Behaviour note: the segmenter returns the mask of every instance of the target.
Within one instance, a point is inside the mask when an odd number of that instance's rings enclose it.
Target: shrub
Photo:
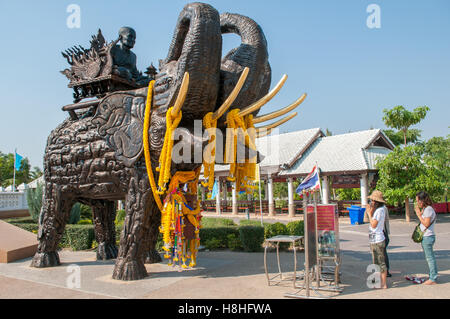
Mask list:
[[[34,189],[28,189],[27,192],[27,203],[29,208],[29,212],[32,219],[35,223],[37,223],[39,218],[40,211],[42,206],[43,186],[41,183],[38,183],[36,188]]]
[[[28,217],[14,217],[16,218],[12,218],[4,219],[5,222],[13,224],[19,224],[17,223],[26,224],[36,224],[36,222],[32,219],[34,218]]]
[[[243,248],[242,243],[240,239],[240,235],[239,238],[236,234],[232,233],[234,234],[228,234],[227,239],[227,247],[231,250],[233,251],[240,250]]]
[[[221,248],[225,248],[223,245],[222,240],[221,240],[217,238],[212,238],[205,241],[205,247],[210,250],[220,249]]]
[[[77,250],[86,250],[92,248],[92,243],[95,237],[94,233],[94,229],[93,225],[67,225],[60,242],[60,247],[69,247],[76,251]]]
[[[304,221],[300,220],[301,221],[293,221],[286,224],[288,225],[286,225],[289,235],[299,236],[303,236],[304,234]]]
[[[123,224],[126,214],[126,211],[123,209],[119,210],[118,209],[116,213],[115,224],[118,225]]]
[[[93,221],[92,220],[93,216],[92,209],[90,206],[83,204],[81,204],[80,207],[80,219],[89,220]]]
[[[93,221],[89,219],[83,219],[79,220],[77,224],[80,225],[92,225],[93,223]]]
[[[211,245],[217,248],[227,248],[228,244],[228,234],[234,234],[239,237],[239,231],[237,227],[202,227],[199,234],[202,245],[203,243],[207,249],[215,249],[207,246]],[[207,241],[211,241],[209,245]]]
[[[94,234],[94,229],[93,225],[72,225],[68,224],[66,227],[58,247],[64,247],[71,248],[74,250],[83,250],[92,248],[92,243],[95,237]],[[32,223],[33,224],[21,223],[15,223],[11,222],[11,224],[36,234],[38,230],[38,224]]]
[[[18,227],[28,231],[30,232],[37,233],[39,226],[38,228],[38,224],[34,223],[20,223],[10,222],[10,224],[11,224]]]
[[[260,226],[240,226],[239,229],[239,234],[243,249],[248,252],[257,252],[262,250],[262,244],[264,241],[264,228]]]
[[[265,229],[264,235],[266,239],[274,236],[281,235],[289,235],[289,232],[285,224],[278,222],[275,223],[267,225],[264,229]]]
[[[264,236],[266,239],[272,237],[279,235],[289,235],[289,232],[285,224],[279,222],[275,222],[277,223],[267,225],[264,229]],[[283,250],[288,248],[290,244],[288,243],[279,243],[279,247]]]

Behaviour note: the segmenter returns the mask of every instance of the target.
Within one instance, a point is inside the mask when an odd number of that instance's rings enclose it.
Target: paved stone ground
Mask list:
[[[74,252],[64,249],[60,254],[62,265],[54,268],[38,269],[29,267],[30,258],[7,264],[0,264],[0,298],[145,298],[214,299],[263,298],[272,299],[285,298],[284,293],[294,293],[300,289],[294,289],[291,281],[285,281],[277,285],[268,286],[264,270],[263,253],[253,253],[222,251],[200,251],[198,259],[198,268],[181,272],[176,268],[167,266],[165,262],[146,266],[151,276],[143,280],[132,282],[122,282],[111,279],[114,261],[95,261],[95,252],[89,251]],[[389,290],[368,289],[366,281],[369,274],[366,270],[371,261],[368,245],[367,225],[350,225],[348,218],[340,218],[340,224],[342,259],[342,284],[343,292],[339,295],[321,292],[326,296],[354,299],[365,298],[369,299],[392,298],[450,298],[450,215],[439,215],[436,230],[438,235],[435,249],[439,271],[438,285],[431,286],[415,285],[404,279],[407,274],[426,276],[428,271],[421,246],[412,242],[410,237],[416,222],[407,223],[400,219],[391,219],[391,243],[388,249],[393,277],[388,279]],[[70,265],[78,265],[80,272],[80,288],[68,288],[67,281],[71,278]],[[293,268],[293,252],[281,252],[281,264],[288,276]],[[277,270],[275,253],[271,252],[268,256],[268,267],[272,277]],[[297,256],[299,270],[303,269],[304,255],[301,251]],[[288,222],[289,218],[278,216],[271,221]]]

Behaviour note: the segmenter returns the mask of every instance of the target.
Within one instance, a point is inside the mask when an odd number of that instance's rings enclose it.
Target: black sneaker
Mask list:
[[[392,274],[388,272],[387,273],[387,277],[392,277]]]

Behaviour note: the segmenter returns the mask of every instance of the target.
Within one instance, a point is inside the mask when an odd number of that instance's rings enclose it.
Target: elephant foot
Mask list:
[[[117,258],[118,252],[117,246],[113,243],[107,243],[103,242],[98,245],[97,252],[96,254],[97,260],[106,260],[113,259]]]
[[[158,251],[154,249],[153,250],[149,250],[145,259],[145,263],[148,264],[150,264],[162,262],[162,259]]]
[[[60,264],[59,256],[57,252],[55,251],[51,251],[53,252],[37,252],[34,256],[31,263],[31,267],[39,268],[50,267],[59,266]]]
[[[148,275],[145,267],[143,262],[134,260],[132,261],[127,261],[123,259],[117,259],[115,267],[113,273],[112,278],[118,280],[130,281],[135,280],[139,280],[144,278]]]

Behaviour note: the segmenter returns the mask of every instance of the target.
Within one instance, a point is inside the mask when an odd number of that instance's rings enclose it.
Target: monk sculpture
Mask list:
[[[119,43],[111,48],[111,52],[113,59],[113,66],[112,73],[117,75],[130,81],[135,81],[138,86],[142,86],[147,85],[150,80],[150,78],[142,75],[142,73],[138,71],[136,65],[137,57],[131,50],[134,46],[136,38],[136,34],[135,30],[130,27],[123,27],[119,29]]]

